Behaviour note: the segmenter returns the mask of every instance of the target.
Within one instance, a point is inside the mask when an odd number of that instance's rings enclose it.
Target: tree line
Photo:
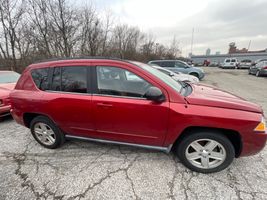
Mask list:
[[[145,62],[154,59],[172,59],[179,55],[178,43],[174,36],[172,42],[168,45],[159,44],[151,34],[144,33],[137,27],[119,23],[108,11],[104,16],[99,14],[92,6],[77,7],[67,0],[0,0],[0,67],[17,71],[21,71],[26,66],[34,61],[52,58],[67,57],[94,56],[98,56],[115,57],[123,59],[139,60]]]

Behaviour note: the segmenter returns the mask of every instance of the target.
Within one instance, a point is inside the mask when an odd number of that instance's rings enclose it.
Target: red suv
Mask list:
[[[260,151],[265,145],[267,137],[264,118],[262,109],[258,106],[234,95],[210,86],[200,85],[178,82],[161,72],[143,63],[111,59],[91,58],[93,59],[69,59],[43,62],[30,65],[23,73],[11,95],[12,115],[17,122],[31,129],[31,133],[38,143],[47,148],[57,148],[67,139],[82,139],[91,141],[120,144],[146,148],[168,152],[173,150],[183,164],[192,170],[204,173],[216,172],[228,167],[235,157],[253,155]]]

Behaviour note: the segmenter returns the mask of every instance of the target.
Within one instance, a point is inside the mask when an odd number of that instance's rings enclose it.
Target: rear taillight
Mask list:
[[[0,101],[0,107],[3,103],[3,100],[1,98]]]
[[[267,69],[267,66],[266,66],[262,69]]]

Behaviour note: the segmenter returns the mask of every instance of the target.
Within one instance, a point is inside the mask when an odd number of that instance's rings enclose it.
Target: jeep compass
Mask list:
[[[147,148],[167,152],[173,151],[184,165],[194,171],[205,173],[221,171],[230,165],[235,157],[254,155],[264,148],[267,138],[265,121],[262,109],[257,105],[228,92],[207,85],[178,82],[160,71],[142,63],[122,60],[98,58],[63,59],[46,61],[33,64],[26,68],[17,83],[10,95],[11,101],[11,114],[17,122],[29,128],[36,141],[46,148],[54,149],[63,144],[66,139],[81,139],[96,142],[101,142]]]

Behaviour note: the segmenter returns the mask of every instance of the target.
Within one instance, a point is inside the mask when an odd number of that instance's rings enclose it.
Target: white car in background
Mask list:
[[[226,58],[223,63],[222,62],[221,68],[225,69],[229,69],[233,68],[233,69],[238,67],[239,63],[237,59],[238,58]]]
[[[199,81],[200,80],[196,77],[192,75],[184,74],[180,72],[177,72],[175,73],[167,69],[166,69],[154,64],[151,64],[150,66],[160,71],[173,78],[174,80],[179,81],[190,82],[194,83],[198,83]]]

